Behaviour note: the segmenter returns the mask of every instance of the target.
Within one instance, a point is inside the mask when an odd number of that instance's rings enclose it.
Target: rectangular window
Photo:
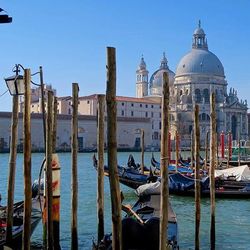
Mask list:
[[[122,110],[121,113],[122,116],[124,116],[124,110]]]
[[[124,106],[124,103],[122,103],[122,106]]]
[[[151,113],[151,117],[153,118],[154,117],[154,113],[152,111]]]
[[[148,108],[148,105],[146,103],[145,107]]]
[[[159,116],[161,119],[161,113],[160,111]]]
[[[140,104],[140,107],[142,107],[142,104]]]
[[[131,112],[131,116],[134,116],[134,112],[132,110]]]
[[[145,117],[148,117],[148,112],[145,112]]]

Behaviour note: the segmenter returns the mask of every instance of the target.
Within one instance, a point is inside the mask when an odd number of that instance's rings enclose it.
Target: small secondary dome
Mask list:
[[[162,91],[163,73],[166,72],[167,72],[169,77],[169,84],[172,85],[173,85],[174,81],[174,76],[175,76],[174,72],[170,70],[167,63],[168,63],[167,59],[166,58],[165,53],[163,53],[163,57],[161,61],[161,64],[159,69],[153,73],[150,79],[149,90],[150,88],[150,94],[153,95],[162,95]]]

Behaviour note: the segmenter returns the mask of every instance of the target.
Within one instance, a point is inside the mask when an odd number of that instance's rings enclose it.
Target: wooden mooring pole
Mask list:
[[[61,181],[60,172],[60,167],[58,155],[56,154],[57,140],[57,98],[58,97],[54,96],[53,101],[53,123],[52,121],[53,126],[52,131],[52,153],[53,151],[52,158],[52,173],[53,193],[53,203],[52,201],[53,211],[52,215],[53,219],[53,236],[54,248],[55,250],[59,250],[61,249],[60,244],[60,185]]]
[[[191,168],[194,169],[194,132],[193,131],[195,130],[192,130],[191,133]]]
[[[175,159],[176,167],[175,171],[177,172],[178,171],[178,167],[179,153],[179,144],[178,139],[179,135],[178,134],[178,130],[176,130],[175,135]]]
[[[169,143],[168,145],[169,135],[169,80],[168,75],[165,71],[163,74],[163,85],[162,108],[162,119],[161,142],[161,159],[160,163],[161,175],[161,194],[160,217],[160,234],[159,238],[160,242],[159,250],[167,250],[166,246],[168,241],[168,208],[169,196],[168,177],[169,153],[168,149]]]
[[[30,85],[31,79],[31,74],[30,69],[24,69],[24,89],[25,87],[24,96],[24,106],[23,123],[24,153],[24,208],[23,229],[24,227],[22,238],[22,250],[29,250],[30,248],[31,219],[32,200],[31,179],[31,126],[30,117],[31,111],[30,113],[31,95]]]
[[[109,176],[111,197],[112,217],[112,249],[118,250],[122,249],[122,236],[121,211],[121,204],[120,189],[118,177],[117,162],[117,146],[116,133],[117,129],[116,118],[117,113],[116,106],[116,54],[115,48],[111,47],[107,47],[107,87],[106,92],[107,114],[107,127],[108,149],[108,156]]]
[[[228,155],[227,168],[229,168],[229,164],[232,156],[232,135],[230,131],[229,130],[228,137]]]
[[[104,127],[105,123],[104,112],[105,99],[105,95],[98,95],[98,110],[97,139],[98,161],[98,165],[97,170],[98,174],[97,191],[97,207],[98,227],[98,245],[104,236]]]
[[[210,119],[210,202],[211,210],[210,239],[210,244],[211,250],[215,250],[215,178],[214,173],[215,173],[216,153],[216,125],[216,120],[215,99],[215,95],[213,92],[210,99],[210,108],[211,112]]]
[[[240,150],[241,152],[240,138],[240,131],[238,134],[238,166],[242,165],[241,164],[241,153]]]
[[[204,169],[207,170],[208,168],[208,155],[209,141],[209,131],[206,132],[205,148],[205,164]]]
[[[195,209],[195,250],[199,250],[200,248],[200,242],[199,238],[200,234],[200,138],[199,119],[199,107],[196,103],[195,108],[194,118],[195,138]]]
[[[44,88],[43,75],[43,71],[42,66],[39,67],[40,79],[41,96],[41,107],[43,119],[43,127],[44,143],[44,150],[46,153],[46,116],[45,105]]]
[[[53,118],[52,125],[53,123],[52,132],[52,152],[54,153],[56,152],[57,142],[57,98],[58,97],[54,96],[53,101]]]
[[[141,129],[141,173],[144,174],[144,147],[145,143],[144,140],[145,132],[144,134],[144,129]]]
[[[52,211],[53,213],[53,208],[52,203],[53,205],[52,182],[52,144],[53,142],[52,138],[53,124],[53,93],[52,91],[48,91],[47,108],[47,114],[46,135],[46,186],[45,190],[46,194],[46,203],[47,219],[46,223],[47,237],[47,249],[52,250],[54,246],[53,227],[53,218]]]
[[[78,143],[78,98],[79,88],[77,83],[73,83],[72,86],[72,106],[73,110],[72,115],[72,134],[71,139],[72,137],[71,143],[72,165],[72,176],[71,183],[72,189],[71,187],[72,192],[71,199],[71,248],[73,250],[77,250],[78,248],[78,232],[77,223],[78,201],[78,182],[77,165]]]
[[[8,188],[7,209],[7,216],[6,239],[6,243],[9,247],[10,246],[12,242],[12,238],[13,216],[13,212],[14,196],[15,182],[16,164],[17,150],[18,128],[18,95],[14,95],[13,97],[12,112],[11,133],[10,155],[9,156],[9,169],[8,184]]]

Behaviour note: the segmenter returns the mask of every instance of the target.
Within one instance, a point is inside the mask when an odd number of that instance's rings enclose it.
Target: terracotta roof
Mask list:
[[[155,104],[159,104],[159,101],[153,100],[149,98],[140,98],[132,97],[120,96],[116,96],[116,100],[120,102],[133,102],[142,103]],[[79,101],[80,100],[97,99],[98,94],[92,94],[94,95],[84,96],[79,97]]]
[[[142,118],[124,117],[117,117],[117,121],[132,122],[149,122],[151,121],[150,118]],[[78,120],[97,120],[97,118],[96,116],[86,115],[78,115]],[[57,115],[57,119],[58,121],[63,120],[70,120],[72,119],[72,115],[58,114]],[[10,112],[0,112],[0,118],[7,118],[11,119],[12,113]],[[43,117],[44,116],[40,113],[31,113],[31,119],[42,119]],[[18,113],[19,119],[22,118],[23,118],[23,113]]]

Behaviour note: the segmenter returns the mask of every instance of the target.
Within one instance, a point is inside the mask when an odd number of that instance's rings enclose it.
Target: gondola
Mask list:
[[[11,248],[15,249],[20,247],[22,243],[22,235],[24,227],[23,225],[24,207],[24,201],[20,201],[20,202],[15,203],[13,207],[13,227],[12,232],[13,238]],[[31,235],[40,221],[42,216],[42,215],[40,207],[40,201],[38,197],[34,197],[36,198],[32,198],[32,202],[31,223]],[[2,250],[5,244],[6,230],[6,224],[7,210],[6,206],[0,206],[0,249]]]
[[[192,174],[193,172],[193,171],[190,167],[189,168],[187,164],[186,166],[184,165],[178,165],[177,167],[177,171],[182,173],[185,174]],[[154,157],[154,155],[152,155],[151,160],[151,165],[156,169],[159,171],[160,169],[160,164]],[[176,171],[176,166],[174,165],[169,165],[168,167],[169,173],[175,173]]]
[[[138,199],[136,203],[131,207],[130,205],[122,205],[122,209],[128,214],[123,218],[122,223],[122,250],[129,250],[133,249],[138,250],[159,250],[159,234],[160,212],[160,195],[159,182],[144,185],[139,187],[136,191],[138,195]],[[167,249],[175,250],[179,249],[178,242],[178,228],[176,216],[169,202],[168,209],[168,231],[166,237],[167,241],[166,244],[168,247]],[[111,235],[106,235],[99,245],[100,246],[94,246],[93,250],[94,249],[102,250],[107,249],[112,249],[112,240]]]
[[[150,182],[156,181],[158,177],[153,175],[151,171],[148,171],[151,173],[147,174],[141,174],[138,168],[136,168],[129,166],[122,166],[118,165],[117,168],[118,170],[119,182],[133,189],[135,189],[139,187],[139,186],[147,183]],[[109,176],[109,168],[106,164],[104,167],[104,174],[107,176]],[[93,156],[93,165],[96,170],[97,168],[97,160],[95,154]]]
[[[223,180],[220,178],[215,178],[215,197],[218,198],[246,199],[250,199],[250,184],[247,182],[240,182]],[[183,196],[195,196],[195,180],[192,178],[186,176],[179,173],[169,175],[169,190],[170,194],[173,194]],[[200,179],[201,193],[201,197],[209,197],[210,195],[209,181],[209,177],[205,177]]]

